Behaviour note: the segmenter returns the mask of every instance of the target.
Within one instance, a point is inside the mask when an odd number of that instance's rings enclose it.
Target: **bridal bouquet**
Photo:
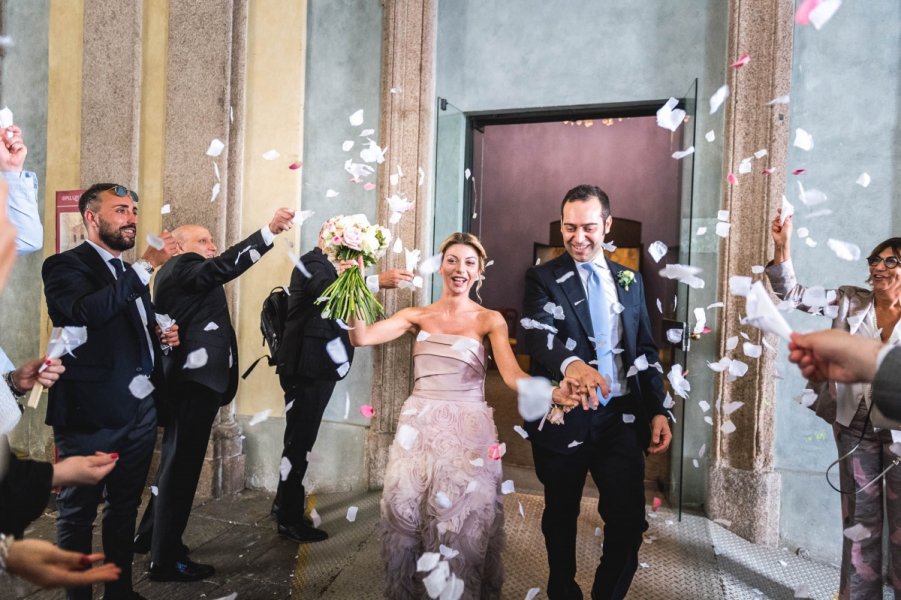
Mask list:
[[[370,224],[365,215],[359,214],[347,216],[340,215],[328,220],[323,228],[324,252],[334,264],[344,260],[362,260],[362,267],[375,265],[384,254],[391,239],[391,234],[387,229],[377,224]],[[346,321],[358,317],[363,318],[368,325],[374,322],[383,314],[383,307],[369,290],[364,279],[362,269],[350,268],[341,273],[336,281],[327,288],[317,303],[324,304],[323,317]]]

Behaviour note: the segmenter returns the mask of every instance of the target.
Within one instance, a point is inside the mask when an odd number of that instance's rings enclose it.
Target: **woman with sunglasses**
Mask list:
[[[856,528],[852,536],[844,536],[839,599],[882,599],[882,534],[886,515],[889,523],[890,583],[896,594],[901,591],[901,468],[892,468],[899,456],[891,451],[894,436],[901,441],[901,431],[873,428],[870,384],[844,384],[828,380],[814,389],[818,394],[815,408],[818,415],[832,423],[839,457],[838,466],[842,505],[843,529]],[[896,327],[901,316],[901,237],[890,238],[878,244],[868,256],[870,287],[845,286],[825,291],[821,307],[812,307],[816,293],[796,282],[790,254],[790,243],[793,226],[791,215],[782,221],[780,209],[770,227],[776,250],[765,270],[775,293],[801,310],[823,314],[833,319],[832,327],[891,344],[901,343],[901,327]],[[884,472],[885,489],[880,480]]]

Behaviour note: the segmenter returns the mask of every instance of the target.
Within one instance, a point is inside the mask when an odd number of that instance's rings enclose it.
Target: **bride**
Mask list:
[[[441,246],[442,260],[439,272],[444,285],[440,299],[428,306],[407,308],[369,327],[360,319],[351,322],[350,339],[354,346],[383,344],[408,333],[417,336],[413,351],[415,384],[411,395],[404,403],[386,469],[381,506],[382,554],[385,565],[387,599],[423,598],[422,577],[417,577],[417,561],[424,552],[440,552],[448,565],[440,564],[455,590],[451,597],[499,599],[504,575],[500,559],[503,542],[503,505],[499,489],[502,471],[496,448],[497,431],[484,396],[486,350],[482,340],[488,337],[494,359],[505,384],[515,390],[517,380],[528,377],[518,366],[508,340],[505,318],[469,299],[474,284],[478,292],[486,262],[486,252],[477,237],[467,233],[454,233]],[[553,402],[566,408],[580,404],[580,396],[569,394],[570,387],[566,381],[563,389],[555,388]]]

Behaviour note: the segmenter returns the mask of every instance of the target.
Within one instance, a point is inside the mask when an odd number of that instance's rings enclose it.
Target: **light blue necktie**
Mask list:
[[[582,265],[588,274],[586,289],[588,297],[587,301],[589,308],[595,342],[595,352],[597,360],[597,368],[601,375],[607,379],[612,387],[616,382],[611,341],[608,303],[605,296],[598,265],[591,263],[586,263]],[[598,388],[598,398],[602,406],[606,406],[613,395],[603,398]]]

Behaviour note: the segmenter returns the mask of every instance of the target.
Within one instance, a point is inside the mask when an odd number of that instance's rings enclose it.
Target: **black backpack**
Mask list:
[[[243,374],[241,378],[246,379],[263,357],[268,359],[268,366],[275,366],[277,362],[278,351],[283,337],[287,314],[289,294],[285,287],[280,286],[273,289],[263,301],[260,316],[260,327],[263,339],[263,345],[268,346],[269,354],[262,356],[255,360]]]

